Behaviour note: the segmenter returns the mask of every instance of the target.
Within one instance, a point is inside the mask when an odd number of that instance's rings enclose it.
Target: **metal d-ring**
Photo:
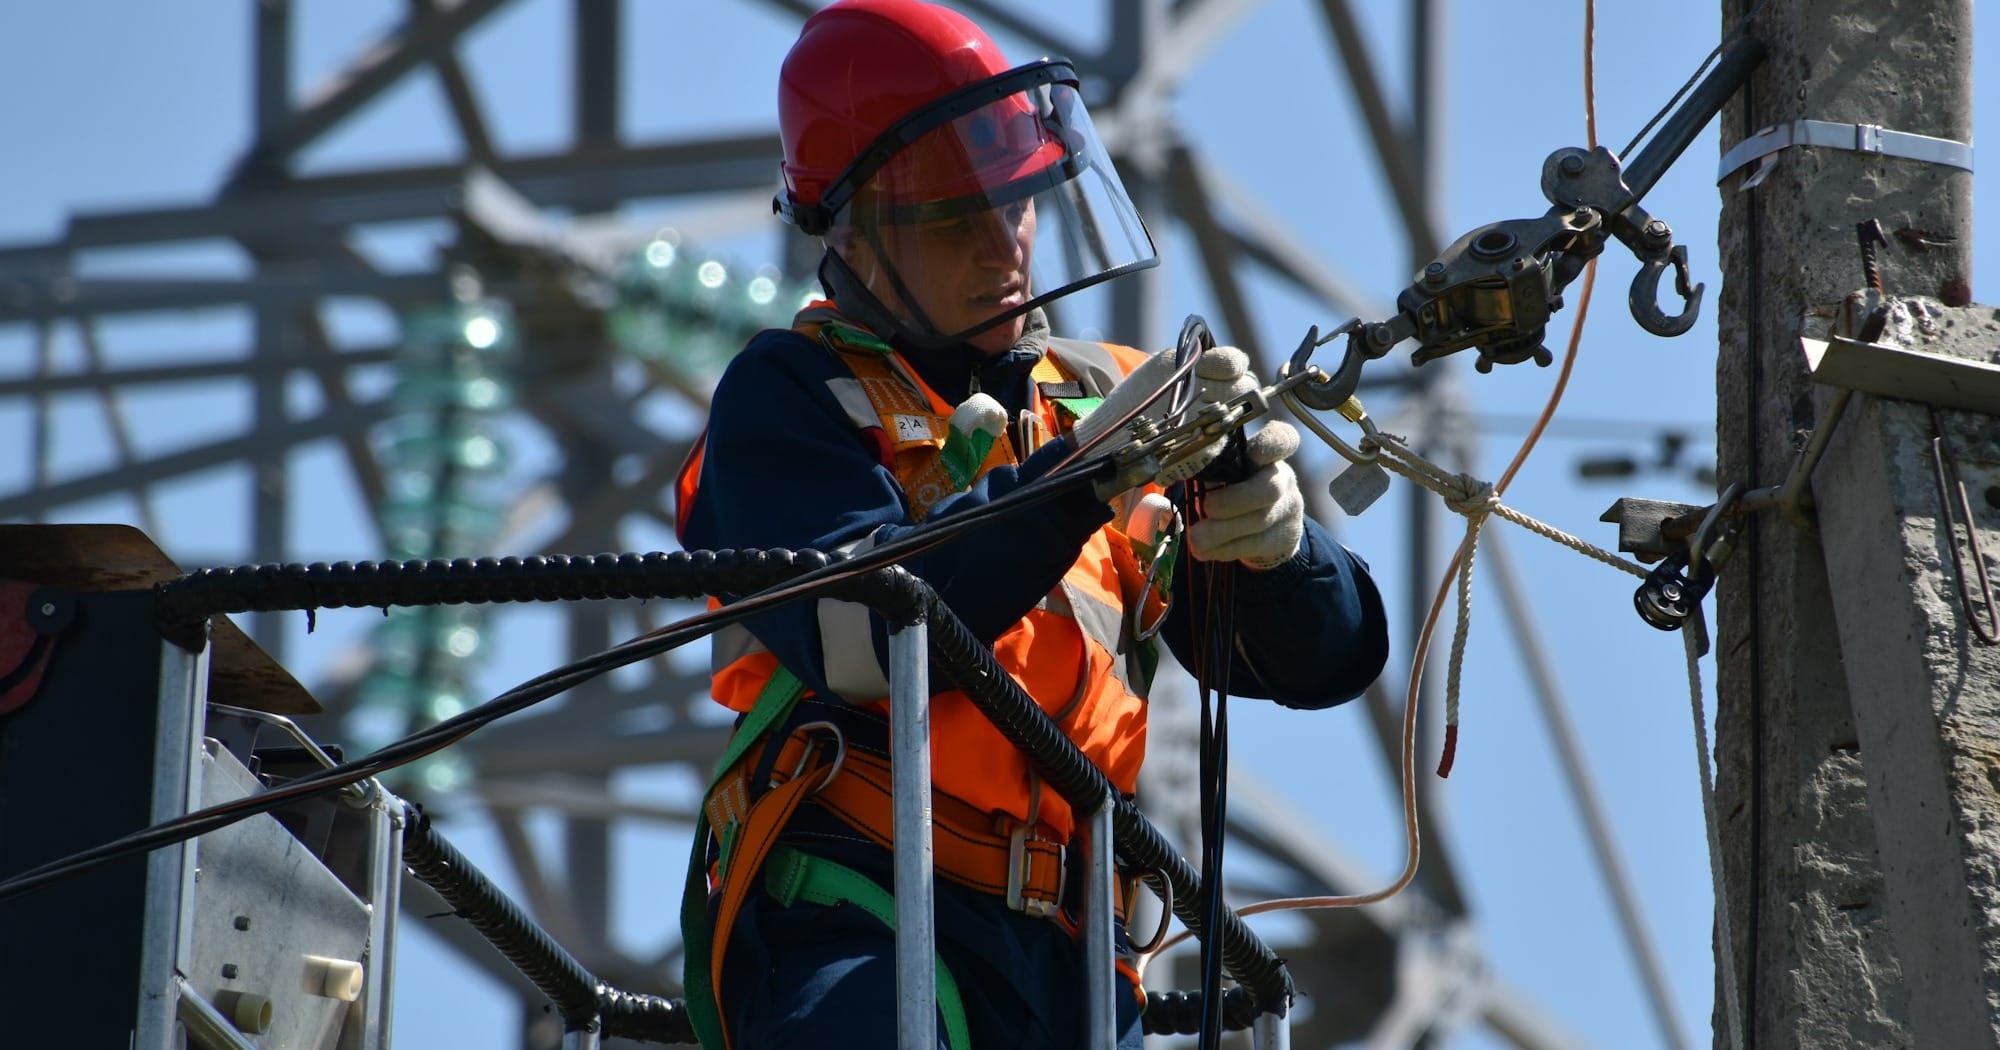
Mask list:
[[[820,783],[808,792],[808,796],[815,795],[825,788],[838,774],[846,756],[846,741],[841,728],[830,721],[818,720],[800,724],[792,731],[793,735],[805,734],[812,730],[824,730],[830,734],[835,746],[834,758]],[[817,747],[809,738],[803,747],[798,761],[787,779],[794,781],[805,774]]]
[[[1172,883],[1163,872],[1153,872],[1160,877],[1158,884],[1161,891],[1158,895],[1162,901],[1162,909],[1160,921],[1154,935],[1142,946],[1134,945],[1135,954],[1141,956],[1149,955],[1158,950],[1166,939],[1173,917],[1173,894]],[[1147,881],[1141,878],[1142,883]]]

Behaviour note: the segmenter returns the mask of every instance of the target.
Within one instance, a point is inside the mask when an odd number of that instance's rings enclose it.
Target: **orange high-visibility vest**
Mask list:
[[[994,642],[997,660],[1123,793],[1134,792],[1146,740],[1146,674],[1128,623],[1131,603],[1146,601],[1144,578],[1126,536],[1110,523],[1092,535],[1067,573],[1046,598]],[[817,304],[800,313],[793,328],[833,350],[852,374],[827,381],[852,422],[867,434],[909,498],[916,521],[924,520],[933,505],[956,490],[940,461],[953,408],[927,387],[899,353],[841,320],[828,304]],[[936,693],[931,708],[934,789],[1017,824],[1040,825],[1055,841],[1067,841],[1074,824],[1068,805],[1055,792],[1045,792],[1023,756],[960,691]],[[1068,431],[1073,418],[1041,390],[1047,384],[1075,384],[1086,397],[1099,397],[1148,355],[1129,347],[1053,339],[1034,374],[1035,446]],[[867,608],[828,599],[820,604],[828,685],[852,703],[886,709],[888,691],[873,645]],[[777,668],[777,660],[741,625],[718,630],[713,639],[712,695],[733,710],[748,711]],[[973,477],[1015,460],[1010,441],[996,440]]]

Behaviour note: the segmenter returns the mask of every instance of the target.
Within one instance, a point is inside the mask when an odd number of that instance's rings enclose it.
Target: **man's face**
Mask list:
[[[928,320],[931,329],[940,334],[959,333],[1023,303],[1030,297],[1029,277],[1036,223],[1032,197],[997,208],[947,220],[916,224],[886,224],[877,228],[882,258],[877,260],[867,237],[849,237],[841,246],[842,254],[867,283],[871,292],[892,311],[921,327],[920,318]],[[1026,322],[1022,315],[973,336],[969,344],[989,354],[1001,353],[1019,339]],[[910,310],[889,275],[891,268],[922,313]]]

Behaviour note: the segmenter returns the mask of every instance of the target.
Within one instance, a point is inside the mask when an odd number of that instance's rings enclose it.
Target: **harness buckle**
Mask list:
[[[1025,890],[1032,876],[1036,853],[1028,848],[1029,823],[1015,824],[1009,833],[1009,853],[1006,901],[1008,907],[1034,918],[1049,918],[1057,913],[1066,888],[1067,870],[1066,846],[1054,842],[1057,874],[1055,900],[1045,900],[1027,896]],[[1051,841],[1037,838],[1041,842]]]
[[[807,792],[807,797],[818,793],[837,776],[846,757],[845,737],[840,728],[832,722],[823,720],[799,724],[793,731],[792,738],[806,737],[798,759],[789,773],[783,777],[773,776],[769,786],[774,788],[785,782],[797,779],[805,774],[819,748],[816,741],[812,739],[813,731],[819,730],[830,736],[835,749],[833,760],[819,784]]]

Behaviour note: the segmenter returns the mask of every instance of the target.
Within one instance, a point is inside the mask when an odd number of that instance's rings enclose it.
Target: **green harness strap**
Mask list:
[[[705,805],[714,788],[748,750],[788,716],[805,692],[804,683],[780,664],[725,747],[697,816],[680,915],[683,944],[683,984],[690,1023],[701,1046],[718,1050],[726,1045],[716,991],[711,980],[712,934],[708,904],[706,847],[711,831]],[[724,830],[720,866],[726,872],[734,839],[732,827]]]
[[[710,974],[713,945],[706,876],[706,846],[711,830],[707,817],[706,797],[752,746],[788,717],[805,691],[804,684],[781,664],[727,744],[697,816],[680,915],[683,941],[683,985],[690,1023],[701,1046],[720,1049],[725,1043],[719,1004]],[[787,907],[801,899],[829,907],[846,900],[895,929],[894,895],[873,880],[842,865],[780,845],[772,850],[765,872],[766,890]],[[969,1050],[971,1045],[961,997],[952,974],[939,958],[936,962],[937,1000],[951,1050]],[[719,869],[726,877],[734,846],[734,827],[723,829]]]
[[[797,899],[826,906],[849,903],[874,916],[892,931],[896,928],[895,901],[892,893],[873,879],[836,862],[782,845],[773,848],[764,872],[765,888],[778,902],[790,907]],[[947,1043],[951,1050],[969,1050],[971,1043],[962,1001],[955,979],[941,958],[935,958],[936,1003],[944,1024]]]

